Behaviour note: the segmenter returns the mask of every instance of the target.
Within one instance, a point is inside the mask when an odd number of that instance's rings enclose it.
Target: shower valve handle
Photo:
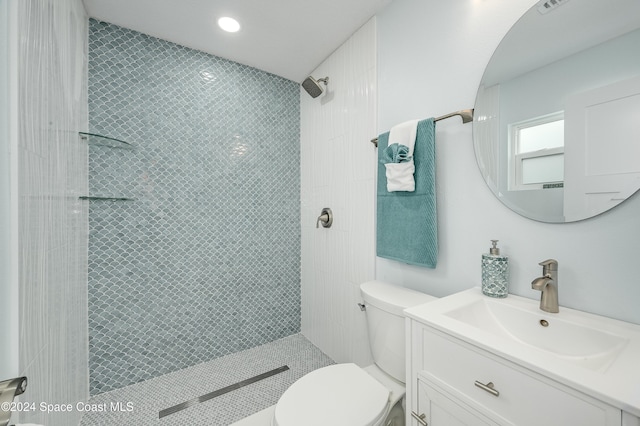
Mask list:
[[[317,227],[318,229],[321,222],[323,227],[327,228],[331,227],[333,220],[333,216],[330,208],[323,208],[321,212],[321,214],[318,218],[316,224],[316,229]]]

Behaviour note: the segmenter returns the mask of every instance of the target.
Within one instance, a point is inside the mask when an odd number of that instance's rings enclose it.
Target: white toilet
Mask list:
[[[377,281],[369,281],[360,286],[366,309],[367,326],[372,354],[375,364],[362,368],[350,363],[333,365],[316,370],[297,380],[281,397],[276,405],[271,424],[277,426],[405,426],[402,400],[405,394],[405,320],[403,314],[404,309],[434,300],[432,296]]]

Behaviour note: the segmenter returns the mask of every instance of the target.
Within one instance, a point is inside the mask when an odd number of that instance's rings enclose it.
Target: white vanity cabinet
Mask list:
[[[482,413],[462,404],[444,393],[430,382],[423,378],[417,380],[417,409],[412,411],[413,423],[409,423],[423,426],[434,425],[461,426],[495,426],[499,424],[486,417]]]
[[[407,319],[407,424],[412,426],[505,425],[525,426],[532,425],[557,426],[616,426],[625,425],[621,410],[536,372],[413,319]],[[632,418],[628,416],[629,425],[634,425]]]

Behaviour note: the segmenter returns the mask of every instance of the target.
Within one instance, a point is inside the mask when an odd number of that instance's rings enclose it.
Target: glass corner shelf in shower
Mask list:
[[[92,133],[84,132],[79,132],[80,137],[84,140],[86,140],[89,145],[104,146],[112,148],[128,149],[132,149],[135,147],[131,143],[118,139]]]
[[[120,197],[116,197],[94,196],[80,196],[78,197],[80,200],[101,201],[134,201],[136,200],[132,198]]]

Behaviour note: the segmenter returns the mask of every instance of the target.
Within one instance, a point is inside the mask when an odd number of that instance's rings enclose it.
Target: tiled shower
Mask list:
[[[305,336],[334,359],[368,363],[367,341],[363,340],[364,318],[354,304],[359,300],[358,284],[373,277],[372,205],[375,150],[366,141],[375,131],[375,20],[371,20],[314,72],[332,76],[328,94],[318,99],[303,97],[296,82],[107,23],[80,16],[88,35],[88,73],[88,91],[89,121],[69,124],[81,165],[87,166],[86,140],[78,138],[79,130],[123,140],[129,144],[89,145],[88,170],[68,169],[70,175],[90,185],[72,189],[70,198],[88,223],[80,224],[74,250],[86,249],[88,228],[88,321],[85,310],[70,306],[65,312],[80,328],[89,324],[89,376],[76,376],[84,385],[73,390],[78,394],[60,393],[64,401],[86,401],[88,391],[95,396],[298,333],[306,322]],[[315,220],[321,207],[333,207],[336,216],[334,228],[315,230]],[[27,418],[19,419],[56,424],[75,424],[77,419]],[[79,271],[85,270],[82,255],[66,251],[68,261],[79,260]],[[75,359],[81,359],[87,343],[80,338],[72,343],[81,351]],[[341,172],[322,181],[326,168]],[[82,304],[83,289],[78,287],[74,297]],[[58,12],[62,1],[55,0],[49,5]],[[301,132],[301,108],[307,118]],[[36,396],[38,400],[57,401],[50,396]],[[66,0],[65,5],[80,5],[80,1]],[[306,321],[300,318],[306,308]]]
[[[103,22],[89,20],[89,131],[126,141],[132,147],[92,146],[89,155],[89,190],[91,197],[89,219],[89,345],[90,389],[93,396],[300,332],[300,173],[299,84],[274,75]],[[101,198],[125,198],[113,201]]]

